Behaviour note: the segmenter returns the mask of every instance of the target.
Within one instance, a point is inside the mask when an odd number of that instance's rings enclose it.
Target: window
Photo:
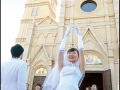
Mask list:
[[[39,11],[39,7],[38,9],[37,7],[35,16],[38,16]]]
[[[96,56],[97,55],[92,55],[88,54],[90,55],[85,55],[85,60],[86,64],[91,64],[98,65],[102,65],[102,61],[100,60],[101,59]]]
[[[38,69],[37,69],[35,73],[38,74],[47,74],[47,70],[44,68],[40,68]]]
[[[95,10],[97,6],[96,2],[92,0],[86,0],[88,1],[84,1],[81,5],[81,9],[85,12],[90,12]]]
[[[31,14],[31,16],[34,16],[34,9],[33,7]]]

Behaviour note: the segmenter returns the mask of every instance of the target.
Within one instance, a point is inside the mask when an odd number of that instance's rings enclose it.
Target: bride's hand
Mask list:
[[[77,34],[80,35],[80,33],[81,35],[80,30],[77,24],[76,23],[74,27],[75,29]]]
[[[70,36],[69,35],[71,32],[71,26],[69,24],[67,27],[66,33],[64,37]]]

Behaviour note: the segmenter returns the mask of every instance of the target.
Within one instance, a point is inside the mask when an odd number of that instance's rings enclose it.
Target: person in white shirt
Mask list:
[[[1,90],[26,90],[26,78],[27,68],[27,64],[26,62],[22,60],[23,56],[24,49],[23,48],[20,44],[17,44],[11,47],[11,51],[12,59],[8,61],[7,62],[2,64],[1,69]]]

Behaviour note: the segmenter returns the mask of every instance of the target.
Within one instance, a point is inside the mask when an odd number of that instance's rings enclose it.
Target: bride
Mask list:
[[[76,25],[75,24],[75,29],[77,33],[78,37],[78,50],[75,48],[71,48],[66,52],[64,52],[65,44],[68,37],[71,32],[71,27],[69,24],[67,27],[66,33],[61,43],[59,50],[58,58],[58,62],[55,65],[51,71],[47,76],[43,84],[43,89],[41,90],[79,90],[79,86],[80,86],[85,75],[85,65],[84,56],[83,43],[80,31],[78,26]]]

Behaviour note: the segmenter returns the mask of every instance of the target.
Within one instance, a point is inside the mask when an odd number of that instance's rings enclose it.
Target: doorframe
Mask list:
[[[111,77],[111,69],[107,69],[107,70],[101,70],[101,71],[97,71],[96,69],[95,71],[86,70],[85,73],[102,73],[102,76],[105,71],[110,70],[111,88],[112,88],[112,77]],[[104,89],[104,82],[103,82],[103,89]],[[102,79],[105,79],[102,77]],[[103,80],[104,81],[104,80]]]
[[[85,71],[85,73],[103,73],[105,71],[101,70],[103,71],[99,71],[95,70],[97,71]]]

